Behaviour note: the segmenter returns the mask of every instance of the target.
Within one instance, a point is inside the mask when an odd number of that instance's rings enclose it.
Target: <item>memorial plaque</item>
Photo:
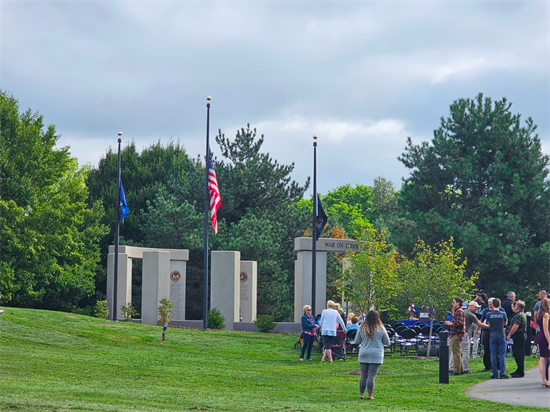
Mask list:
[[[243,322],[252,322],[256,319],[257,293],[257,286],[256,282],[257,278],[257,263],[254,261],[241,261],[240,284],[240,315]]]
[[[171,319],[176,321],[185,320],[185,296],[186,292],[185,269],[186,263],[181,261],[171,261],[170,284],[170,300],[173,305]]]

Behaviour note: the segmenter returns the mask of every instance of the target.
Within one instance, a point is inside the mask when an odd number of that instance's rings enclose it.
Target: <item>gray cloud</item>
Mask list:
[[[43,113],[47,122],[55,123],[62,136],[60,145],[71,145],[73,155],[82,163],[96,164],[120,129],[142,149],[158,139],[180,139],[193,156],[203,151],[206,95],[212,95],[212,130],[222,129],[228,137],[248,122],[266,136],[266,149],[282,163],[296,162],[295,178],[302,182],[312,171],[311,135],[319,134],[319,188],[323,192],[348,182],[370,184],[378,174],[392,179],[397,186],[407,172],[397,160],[409,135],[416,141],[429,139],[452,101],[460,97],[473,97],[480,91],[496,99],[505,96],[514,103],[514,110],[533,117],[549,152],[549,38],[548,3],[469,2],[261,3],[245,2],[35,2],[2,4],[1,87],[13,93],[23,108],[30,107]]]

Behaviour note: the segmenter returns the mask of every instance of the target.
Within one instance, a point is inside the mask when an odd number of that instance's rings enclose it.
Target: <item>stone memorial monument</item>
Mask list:
[[[240,316],[239,320],[242,322],[252,322],[256,319],[257,313],[257,261],[241,261],[240,264]]]
[[[240,252],[236,251],[211,251],[211,308],[217,308],[225,319],[225,329],[230,330],[234,330],[234,323],[239,321],[240,289],[240,276],[241,270]]]
[[[141,311],[142,323],[156,325],[158,318],[158,307],[160,298],[170,298],[177,313],[173,319],[181,317],[182,321],[185,316],[186,264],[189,257],[189,251],[180,249],[162,249],[127,246],[119,246],[119,258],[117,288],[117,306],[116,319],[122,319],[121,306],[131,303],[132,279],[132,259],[143,259],[142,298],[142,307]],[[110,245],[107,263],[107,300],[110,313],[113,313],[114,275],[114,263],[115,247]],[[175,272],[179,273],[179,281],[174,281],[178,276]]]
[[[301,322],[301,317],[303,314],[303,306],[312,304],[312,237],[300,237],[295,239],[295,250],[297,253],[297,259],[295,262],[295,286],[294,309],[294,323]],[[313,317],[320,313],[325,308],[326,302],[326,266],[328,252],[340,252],[359,251],[359,247],[356,241],[352,240],[335,239],[327,238],[320,238],[316,244],[316,306],[313,310]]]

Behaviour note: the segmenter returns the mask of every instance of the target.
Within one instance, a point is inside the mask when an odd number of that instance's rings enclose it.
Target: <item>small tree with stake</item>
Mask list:
[[[448,241],[439,243],[433,248],[420,239],[417,243],[415,261],[407,261],[402,263],[404,288],[413,301],[420,302],[430,309],[430,338],[433,330],[433,323],[435,319],[443,319],[445,314],[448,310],[454,297],[459,296],[468,296],[473,288],[478,274],[467,274],[465,268],[468,260],[462,257],[462,249],[455,249],[452,236]],[[428,341],[427,356],[430,356],[431,337]]]
[[[162,298],[159,303],[161,304],[158,308],[159,319],[159,323],[163,326],[162,341],[165,341],[165,335],[168,324],[170,321],[173,305],[170,300],[166,298]]]

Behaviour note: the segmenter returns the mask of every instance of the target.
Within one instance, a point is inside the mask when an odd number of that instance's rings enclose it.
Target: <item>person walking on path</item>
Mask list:
[[[506,313],[499,310],[501,304],[499,299],[495,298],[493,301],[494,310],[488,313],[486,317],[490,330],[491,365],[492,374],[491,379],[499,379],[499,368],[500,370],[500,379],[507,379],[510,377],[505,374],[506,364],[506,354],[507,344],[504,329],[507,323],[507,318]],[[497,367],[497,356],[499,359],[499,367]]]
[[[461,345],[465,334],[465,316],[462,307],[463,300],[459,297],[453,298],[452,307],[453,310],[452,315],[452,321],[444,321],[445,325],[450,326],[450,341],[453,359],[454,367],[452,375],[460,375],[464,373],[464,369],[462,361]]]
[[[539,347],[539,352],[540,356],[539,363],[539,370],[541,378],[541,385],[550,388],[550,383],[546,377],[550,375],[550,368],[547,367],[547,361],[550,357],[550,299],[547,298],[541,299],[541,303],[537,315],[537,324],[540,330],[537,336],[537,343]]]
[[[337,335],[336,331],[338,322],[343,330],[347,330],[345,324],[341,316],[335,308],[338,306],[330,299],[327,303],[327,309],[322,311],[319,324],[321,329],[321,335],[323,339],[323,346],[324,350],[321,362],[324,362],[327,357],[332,364],[333,361],[331,349]]]
[[[524,313],[525,303],[519,299],[513,307],[514,315],[511,320],[508,327],[507,340],[512,342],[512,351],[517,366],[516,371],[509,375],[513,378],[524,378],[524,364],[525,352],[526,336],[527,320]]]
[[[374,391],[375,379],[379,369],[383,362],[384,356],[384,345],[390,345],[389,336],[381,321],[379,311],[372,310],[367,313],[365,321],[362,324],[353,343],[355,345],[360,345],[358,360],[360,364],[361,375],[359,385],[360,399],[364,399],[365,389],[367,392],[367,400],[372,400]]]
[[[301,319],[302,331],[303,344],[300,355],[300,361],[304,361],[304,356],[307,348],[307,355],[306,359],[311,361],[311,352],[315,338],[315,333],[318,328],[312,315],[312,308],[308,305],[303,306],[304,313]]]

